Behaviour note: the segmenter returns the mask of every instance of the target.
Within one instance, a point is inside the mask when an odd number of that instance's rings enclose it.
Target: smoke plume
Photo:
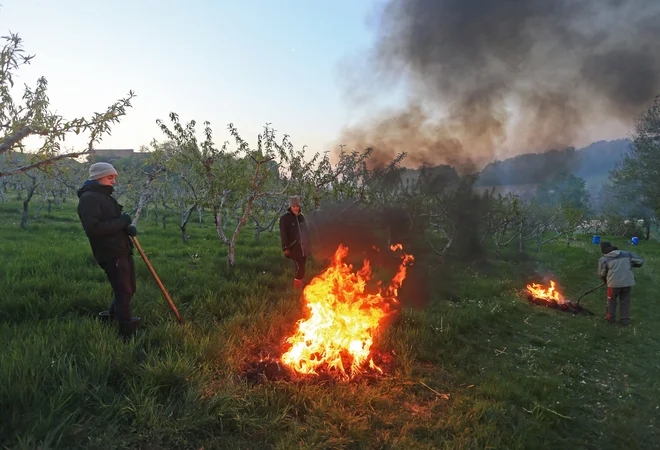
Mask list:
[[[342,68],[347,96],[353,104],[373,108],[373,101],[402,87],[406,100],[406,107],[370,116],[369,120],[343,130],[339,143],[355,149],[374,147],[379,153],[377,160],[389,160],[402,151],[409,152],[404,165],[447,163],[462,168],[480,166],[496,157],[574,145],[585,129],[614,121],[627,128],[660,90],[660,0],[387,0],[376,16],[376,44],[354,64]]]
[[[323,208],[315,211],[308,216],[312,240],[311,251],[315,260],[325,266],[329,264],[338,246],[342,244],[350,249],[346,262],[353,265],[357,269],[362,267],[364,258],[369,260],[375,272],[384,272],[388,274],[385,278],[373,277],[388,283],[397,270],[400,263],[399,252],[392,252],[389,248],[389,244],[402,244],[405,252],[414,255],[415,261],[408,269],[406,279],[399,293],[399,299],[403,305],[413,307],[423,307],[429,299],[428,265],[425,261],[428,257],[428,249],[420,247],[415,241],[419,234],[412,229],[412,220],[404,208],[394,206],[378,209],[352,204],[348,202],[325,202]]]

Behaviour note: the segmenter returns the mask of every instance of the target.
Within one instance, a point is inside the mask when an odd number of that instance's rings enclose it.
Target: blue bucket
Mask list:
[[[600,236],[596,235],[594,235],[592,239],[592,244],[599,244],[600,242]]]
[[[634,245],[638,245],[639,241],[638,237],[632,237],[632,244]]]

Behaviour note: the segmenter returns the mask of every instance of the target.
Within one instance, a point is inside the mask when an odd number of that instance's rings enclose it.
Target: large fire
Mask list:
[[[534,283],[527,285],[527,289],[534,298],[549,301],[549,302],[554,301],[560,304],[562,304],[566,302],[564,298],[556,289],[554,281],[550,280],[550,287],[546,288],[542,285]]]
[[[398,271],[387,288],[383,290],[379,281],[376,293],[367,293],[367,282],[372,278],[371,263],[365,259],[362,268],[354,274],[353,267],[343,262],[348,253],[348,248],[343,245],[339,246],[334,255],[332,263],[323,273],[312,279],[303,292],[305,304],[310,313],[309,317],[298,322],[297,332],[286,340],[292,346],[281,358],[282,362],[297,372],[303,374],[318,374],[320,369],[345,379],[350,379],[362,371],[365,365],[382,372],[374,362],[370,352],[375,337],[384,319],[396,311],[391,307],[398,303],[397,293],[406,276],[406,267],[414,260],[413,256],[405,253],[401,244],[390,246],[391,251],[401,250],[401,260]],[[346,370],[345,364],[350,364],[350,371]]]

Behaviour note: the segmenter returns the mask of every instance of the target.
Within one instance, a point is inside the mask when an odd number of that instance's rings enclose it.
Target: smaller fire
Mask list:
[[[534,283],[527,285],[527,300],[532,303],[550,308],[556,309],[567,312],[591,315],[593,315],[593,313],[584,308],[579,304],[566,299],[556,288],[555,282],[551,280],[550,283],[550,287],[546,287],[540,284]]]
[[[567,302],[562,295],[556,290],[555,283],[553,280],[551,280],[549,289],[540,284],[534,283],[527,285],[527,289],[533,298],[544,300],[548,302],[552,302],[553,301],[559,304],[563,304]]]

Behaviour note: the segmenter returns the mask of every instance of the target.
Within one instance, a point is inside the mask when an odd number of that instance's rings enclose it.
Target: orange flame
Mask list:
[[[527,285],[527,289],[534,297],[550,301],[555,301],[558,303],[565,303],[563,296],[556,290],[555,286],[555,282],[551,280],[551,286],[548,288],[544,288],[543,285],[532,283],[532,285]]]
[[[297,372],[303,374],[318,374],[317,370],[325,368],[328,372],[349,380],[362,371],[360,367],[368,361],[369,367],[383,373],[370,356],[371,347],[382,320],[395,312],[391,308],[392,304],[398,303],[397,293],[406,275],[406,267],[414,260],[413,256],[403,253],[398,271],[388,288],[383,293],[379,287],[375,294],[365,292],[367,281],[371,279],[371,266],[368,260],[364,260],[363,267],[356,273],[352,272],[353,267],[343,262],[348,253],[348,248],[340,244],[336,251],[331,265],[305,287],[303,294],[306,306],[310,312],[310,318],[299,320],[297,332],[286,340],[293,346],[281,356],[282,362]],[[350,376],[345,370],[343,357],[350,361]],[[404,249],[398,244],[389,247],[393,251]]]

